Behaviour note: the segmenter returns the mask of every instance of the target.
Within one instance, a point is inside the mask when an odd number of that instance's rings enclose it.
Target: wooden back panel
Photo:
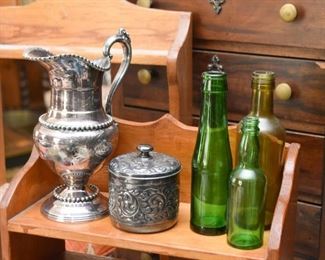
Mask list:
[[[103,45],[107,37],[117,33],[118,28],[122,27],[126,29],[131,36],[134,53],[132,62],[139,64],[148,64],[148,59],[151,59],[151,64],[166,65],[168,54],[175,42],[179,48],[183,42],[176,42],[179,37],[179,23],[184,17],[187,23],[183,29],[190,26],[190,13],[153,10],[138,7],[123,0],[100,0],[94,1],[82,0],[74,1],[58,0],[54,1],[48,0],[39,0],[28,5],[13,7],[0,7],[0,21],[1,27],[0,36],[1,40],[0,49],[0,58],[21,58],[23,50],[27,47],[40,46],[47,48],[54,52],[70,52],[83,55],[89,58],[101,58]],[[119,57],[121,52],[113,49],[113,53]],[[113,62],[119,62],[119,59],[114,59]]]
[[[140,144],[151,144],[157,152],[168,154],[178,159],[182,165],[181,177],[180,200],[183,202],[190,202],[191,162],[197,135],[197,127],[188,126],[180,122],[169,114],[167,114],[156,121],[144,123],[140,123],[118,119],[115,120],[119,123],[119,141],[117,149],[112,156],[114,157],[121,154],[136,151],[136,147]],[[107,183],[108,179],[107,167],[103,167],[102,169],[92,176],[91,181],[99,185],[101,190],[106,191],[108,187]],[[229,133],[233,156],[236,152],[236,131],[234,125],[229,128]]]

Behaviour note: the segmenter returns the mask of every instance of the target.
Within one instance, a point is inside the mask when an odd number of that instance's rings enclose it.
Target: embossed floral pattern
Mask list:
[[[155,185],[151,183],[149,184],[144,183],[141,185],[130,184],[113,177],[110,183],[110,187],[109,208],[111,217],[115,219],[115,221],[128,225],[147,225],[159,223],[168,220],[177,218],[179,199],[179,188],[177,183],[172,180],[164,180],[164,182],[159,182]]]

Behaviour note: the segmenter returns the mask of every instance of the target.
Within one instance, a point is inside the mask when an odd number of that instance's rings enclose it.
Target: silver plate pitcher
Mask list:
[[[98,60],[92,61],[78,55],[68,54],[55,55],[43,49],[37,48],[27,49],[24,55],[27,59],[40,62],[49,72],[51,91],[50,107],[46,113],[40,116],[38,124],[34,128],[33,138],[40,155],[63,180],[64,184],[55,188],[51,197],[45,201],[42,207],[42,213],[52,220],[63,222],[78,222],[96,219],[108,213],[108,202],[100,193],[98,187],[92,184],[87,184],[89,178],[96,168],[100,166],[106,157],[111,154],[116,146],[118,137],[118,128],[111,116],[111,103],[113,94],[128,68],[131,58],[131,48],[130,39],[125,29],[120,29],[117,34],[107,39],[104,45],[103,58]],[[110,73],[111,59],[110,49],[116,41],[122,44],[124,57],[111,86],[104,109],[102,102],[102,85],[104,73]]]

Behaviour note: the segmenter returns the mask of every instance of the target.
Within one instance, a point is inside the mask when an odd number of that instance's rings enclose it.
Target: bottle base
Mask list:
[[[257,236],[250,236],[246,234],[239,234],[235,235],[232,235],[227,241],[230,246],[240,249],[246,249],[246,250],[259,248],[260,247],[264,244],[263,243]]]
[[[208,228],[197,226],[191,223],[190,222],[190,226],[191,230],[198,234],[210,236],[221,235],[225,234],[226,230],[226,227],[216,228]]]

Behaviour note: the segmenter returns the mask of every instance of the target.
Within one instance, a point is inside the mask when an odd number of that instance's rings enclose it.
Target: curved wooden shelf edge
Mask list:
[[[167,74],[169,101],[169,111],[174,117],[187,124],[192,125],[192,52],[192,30],[191,13],[185,13],[180,15],[180,26],[179,26],[176,38],[168,54],[167,61]]]
[[[0,209],[1,219],[5,213],[6,220],[7,220],[14,216],[43,197],[51,191],[59,182],[59,176],[49,170],[49,169],[45,162],[40,158],[38,153],[35,147],[33,147],[33,150],[29,159],[25,165],[19,170],[10,183],[10,184],[0,203]]]
[[[184,131],[193,132],[196,136],[199,127],[188,125],[180,121],[172,115],[169,113],[167,113],[162,116],[156,120],[152,121],[144,122],[139,122],[127,120],[115,117],[114,116],[114,120],[119,124],[119,127],[127,127],[144,128],[150,131],[156,131],[157,128],[161,128],[163,132],[167,132],[167,133],[172,131],[173,130],[168,127],[172,127],[176,129],[179,129],[179,131]],[[234,137],[236,131],[237,125],[233,125],[228,127],[229,133],[231,138]],[[123,136],[125,134],[122,129]]]
[[[198,127],[188,125],[181,122],[179,120],[169,113],[167,113],[162,116],[156,120],[145,122],[139,122],[127,120],[115,117],[114,116],[114,120],[120,125],[118,126],[122,125],[134,127],[140,127],[155,128],[155,126],[160,125],[168,125],[170,124],[178,128],[183,129],[188,131],[192,131],[197,132]]]
[[[283,173],[282,183],[278,199],[275,210],[271,228],[268,249],[268,259],[291,259],[293,251],[293,243],[294,237],[295,221],[297,194],[296,186],[297,178],[296,174],[297,170],[297,162],[300,146],[298,143],[286,143],[286,155]]]
[[[59,0],[55,1],[45,0],[39,0],[28,5],[22,6],[8,6],[0,7],[0,25],[2,29],[0,33],[1,42],[0,47],[0,58],[21,59],[24,49],[31,47],[44,47],[54,53],[75,53],[91,59],[98,59],[102,54],[102,45],[109,35],[116,34],[119,27],[124,27],[129,33],[132,41],[133,53],[132,64],[166,65],[168,52],[174,44],[175,37],[179,39],[178,30],[182,25],[182,21],[190,13],[143,8],[130,3],[125,0],[99,0],[90,2],[86,0],[72,1]],[[122,52],[114,46],[111,52],[114,56],[113,63],[120,63],[122,56]],[[93,19],[84,19],[90,17]]]
[[[192,153],[195,145],[198,128],[196,127],[187,125],[181,122],[172,115],[168,113],[156,120],[148,122],[138,122],[130,121],[118,118],[113,118],[119,125],[119,140],[117,149],[114,155],[118,155],[127,152],[134,151],[137,145],[141,143],[149,143],[154,146],[155,150],[168,153],[174,156],[186,159],[183,164],[186,170],[186,165],[191,165]],[[237,144],[236,125],[228,127],[231,148],[233,155],[236,154],[236,142]]]
[[[138,122],[130,121],[118,118],[114,118],[119,125],[119,138],[117,150],[114,154],[120,154],[126,152],[134,151],[137,145],[143,143],[148,143],[154,146],[155,151],[170,153],[171,155],[180,153],[179,149],[175,150],[175,145],[194,147],[197,131],[197,127],[190,126],[186,125],[178,120],[171,114],[166,114],[154,121],[144,122]],[[171,142],[173,140],[176,142]]]
[[[1,237],[1,242],[2,258],[8,260],[10,259],[10,239],[8,229],[8,220],[25,209],[50,192],[53,187],[59,183],[59,177],[55,174],[51,172],[45,164],[45,162],[39,158],[39,155],[34,146],[29,160],[27,162],[13,178],[9,186],[0,203],[0,215]]]

